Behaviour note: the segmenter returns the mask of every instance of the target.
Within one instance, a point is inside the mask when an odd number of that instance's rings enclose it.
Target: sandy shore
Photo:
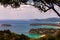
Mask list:
[[[44,34],[41,36],[39,37],[42,37],[47,36]]]

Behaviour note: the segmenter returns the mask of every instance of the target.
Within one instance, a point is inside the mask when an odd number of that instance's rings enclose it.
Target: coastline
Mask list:
[[[45,37],[47,35],[43,34],[43,35],[39,37]]]
[[[34,24],[30,24],[30,26],[55,26],[60,27],[60,24],[42,24],[36,23]]]

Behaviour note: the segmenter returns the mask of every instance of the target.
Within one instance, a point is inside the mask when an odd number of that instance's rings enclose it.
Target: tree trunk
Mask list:
[[[52,8],[56,14],[60,17],[60,14],[53,8]]]

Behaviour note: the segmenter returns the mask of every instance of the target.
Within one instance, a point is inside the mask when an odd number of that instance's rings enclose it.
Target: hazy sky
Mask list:
[[[22,5],[20,8],[14,9],[10,7],[5,8],[1,6],[0,7],[0,20],[8,20],[6,19],[11,20],[19,20],[17,19],[21,20],[19,19],[26,19],[24,20],[29,19],[42,19],[55,17],[58,18],[57,14],[52,10],[47,11],[49,12],[43,13],[45,12],[40,12],[38,9],[33,7],[34,6],[26,5]],[[55,8],[60,14],[60,8],[57,6],[55,6]]]

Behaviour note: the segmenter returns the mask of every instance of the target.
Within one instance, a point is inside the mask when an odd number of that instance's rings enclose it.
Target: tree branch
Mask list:
[[[56,13],[60,18],[60,14],[53,8],[51,8],[55,11],[53,12],[57,12]]]

